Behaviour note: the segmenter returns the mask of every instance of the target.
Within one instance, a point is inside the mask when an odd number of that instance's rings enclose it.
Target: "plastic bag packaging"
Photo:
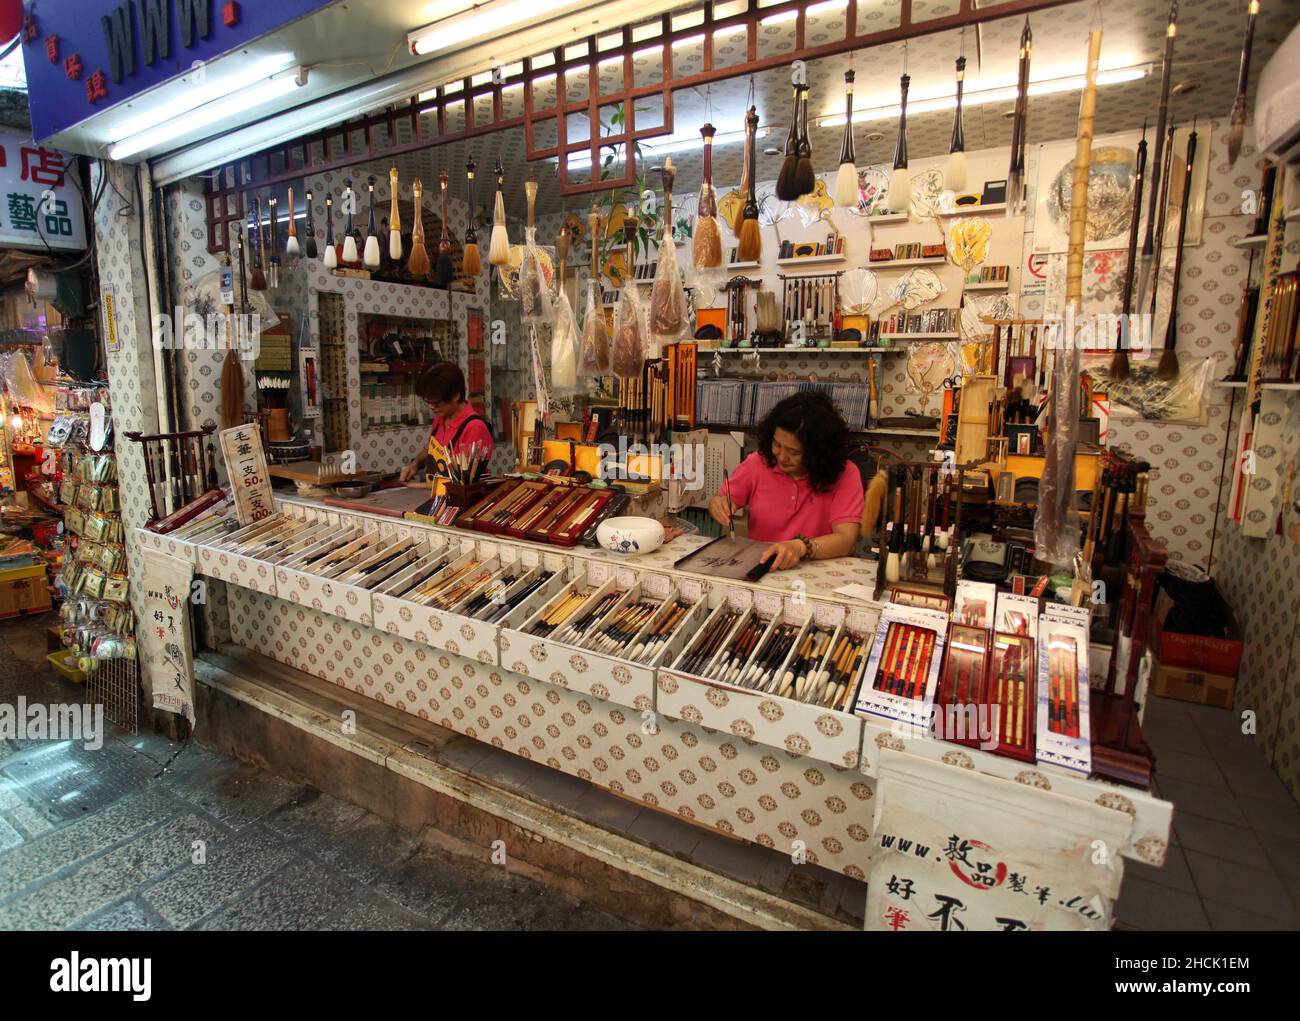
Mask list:
[[[565,290],[561,288],[554,304],[554,318],[551,342],[551,389],[557,396],[571,394],[577,391],[577,367],[579,335],[575,316]]]
[[[603,309],[597,301],[598,285],[593,279],[589,284],[579,364],[584,375],[608,375],[610,371],[610,344],[608,324]]]
[[[19,348],[0,355],[0,374],[11,399],[11,403],[17,407],[30,407],[40,415],[52,415],[54,411],[54,392],[52,388],[43,388],[37,382],[32,372],[26,353]]]
[[[529,323],[528,332],[529,360],[535,395],[537,415],[544,418],[549,412],[549,395],[537,337],[536,323]]]
[[[1204,395],[1213,371],[1213,360],[1208,358],[1195,362],[1184,360],[1179,376],[1172,380],[1160,379],[1157,374],[1158,357],[1138,358],[1136,353],[1131,357],[1129,378],[1121,382],[1109,378],[1109,354],[1095,360],[1090,359],[1085,368],[1097,390],[1104,390],[1110,397],[1111,415],[1124,415],[1120,407],[1141,416],[1144,420],[1171,422],[1202,422],[1205,416]]]
[[[658,357],[661,344],[674,342],[681,337],[687,326],[687,301],[678,267],[676,248],[670,237],[665,237],[660,247],[660,256],[651,292],[649,322],[651,335],[656,343],[648,354],[649,357]]]
[[[644,311],[638,292],[638,287],[634,281],[628,281],[624,287],[616,321],[611,356],[613,375],[623,379],[640,376],[643,362],[646,357],[646,327]]]
[[[1047,398],[1040,420],[1044,430],[1044,460],[1034,524],[1034,535],[1038,559],[1059,566],[1069,566],[1080,546],[1080,524],[1076,513],[1075,472],[1075,450],[1078,439],[1078,423],[1080,408],[1080,354],[1077,346],[1071,343],[1066,350],[1058,348],[1051,350],[1052,369]]]
[[[528,320],[537,321],[548,321],[552,315],[551,295],[546,283],[539,250],[536,243],[536,228],[528,227],[525,234],[525,244],[521,259],[519,274],[519,286],[523,317]]]

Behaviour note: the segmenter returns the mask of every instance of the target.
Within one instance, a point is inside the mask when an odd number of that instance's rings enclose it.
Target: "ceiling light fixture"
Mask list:
[[[154,118],[156,126],[143,130],[109,146],[108,155],[111,160],[122,160],[146,150],[154,149],[178,138],[215,125],[231,117],[246,113],[285,95],[307,84],[309,67],[299,66],[274,74],[256,83],[232,91],[226,90],[221,96],[160,123]]]
[[[439,20],[408,33],[407,40],[412,54],[426,56],[453,50],[486,38],[503,35],[522,25],[534,24],[549,15],[564,13],[584,7],[589,4],[572,0],[495,0],[475,6],[472,10]]]
[[[1085,76],[1081,74],[1043,79],[1030,83],[1028,91],[1029,96],[1041,96],[1081,90],[1085,84]],[[964,93],[963,101],[964,107],[1014,100],[1016,93],[1014,84]],[[1097,86],[1111,85],[1139,80],[1148,75],[1151,66],[1146,64],[1103,71],[1097,75]],[[951,110],[956,107],[956,94],[952,94],[915,101],[908,100],[908,113],[915,114]],[[898,117],[900,110],[898,104],[854,110],[853,119],[855,124]],[[818,125],[823,128],[842,127],[846,121],[843,113],[820,118]]]
[[[649,155],[656,158],[662,155],[694,148],[698,149],[700,145],[699,132],[695,131],[688,135],[674,135],[656,139],[644,140],[640,143],[650,151]],[[742,129],[735,131],[715,134],[713,141],[714,147],[743,141],[745,133]],[[580,168],[590,166],[590,153],[585,151],[571,152],[567,162],[569,168]],[[771,132],[771,127],[762,127],[758,129],[757,137],[762,138]],[[607,147],[620,150],[624,147],[622,142]],[[558,157],[549,157],[550,162],[558,162]]]

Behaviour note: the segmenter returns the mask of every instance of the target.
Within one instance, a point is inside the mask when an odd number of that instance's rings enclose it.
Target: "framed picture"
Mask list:
[[[1003,471],[998,477],[996,485],[996,501],[1002,503],[1009,503],[1014,501],[1014,489],[1015,477],[1013,472],[1009,471]]]

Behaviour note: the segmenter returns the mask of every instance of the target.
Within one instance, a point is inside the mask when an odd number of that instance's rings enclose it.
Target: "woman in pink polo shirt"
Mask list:
[[[725,526],[733,510],[748,507],[748,537],[773,543],[762,557],[775,569],[785,569],[809,559],[827,559],[851,555],[859,536],[864,495],[859,469],[848,459],[849,437],[847,426],[826,394],[815,391],[792,395],[776,405],[759,427],[758,450],[744,459],[709,506],[713,518]]]
[[[416,380],[415,392],[426,401],[434,415],[430,431],[430,440],[435,440],[452,453],[473,452],[479,461],[490,461],[494,447],[490,427],[466,399],[466,384],[463,372],[455,363],[444,361],[433,364]],[[405,482],[417,475],[433,457],[431,451],[427,449],[401,470],[400,481]]]

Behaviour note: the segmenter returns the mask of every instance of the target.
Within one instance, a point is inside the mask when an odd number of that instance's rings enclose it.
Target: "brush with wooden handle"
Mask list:
[[[289,214],[285,250],[286,257],[297,257],[301,251],[297,235],[295,220],[294,188],[288,187],[287,202]]]
[[[454,269],[452,259],[452,248],[447,227],[447,193],[449,177],[445,168],[440,171],[441,216],[442,222],[434,280],[436,285],[446,287],[451,283],[454,276]]]
[[[398,185],[399,171],[394,165],[389,171],[390,183],[389,251],[389,258],[396,263],[400,263],[403,255],[398,195],[399,191]]]
[[[414,222],[412,236],[412,247],[407,265],[408,273],[420,279],[427,278],[432,268],[425,243],[425,235],[422,220],[422,182],[417,178],[413,183]]]
[[[467,162],[467,188],[466,201],[469,212],[468,223],[462,257],[462,274],[473,279],[481,273],[481,257],[478,246],[475,225],[474,187],[476,172],[476,165],[472,157]]]

